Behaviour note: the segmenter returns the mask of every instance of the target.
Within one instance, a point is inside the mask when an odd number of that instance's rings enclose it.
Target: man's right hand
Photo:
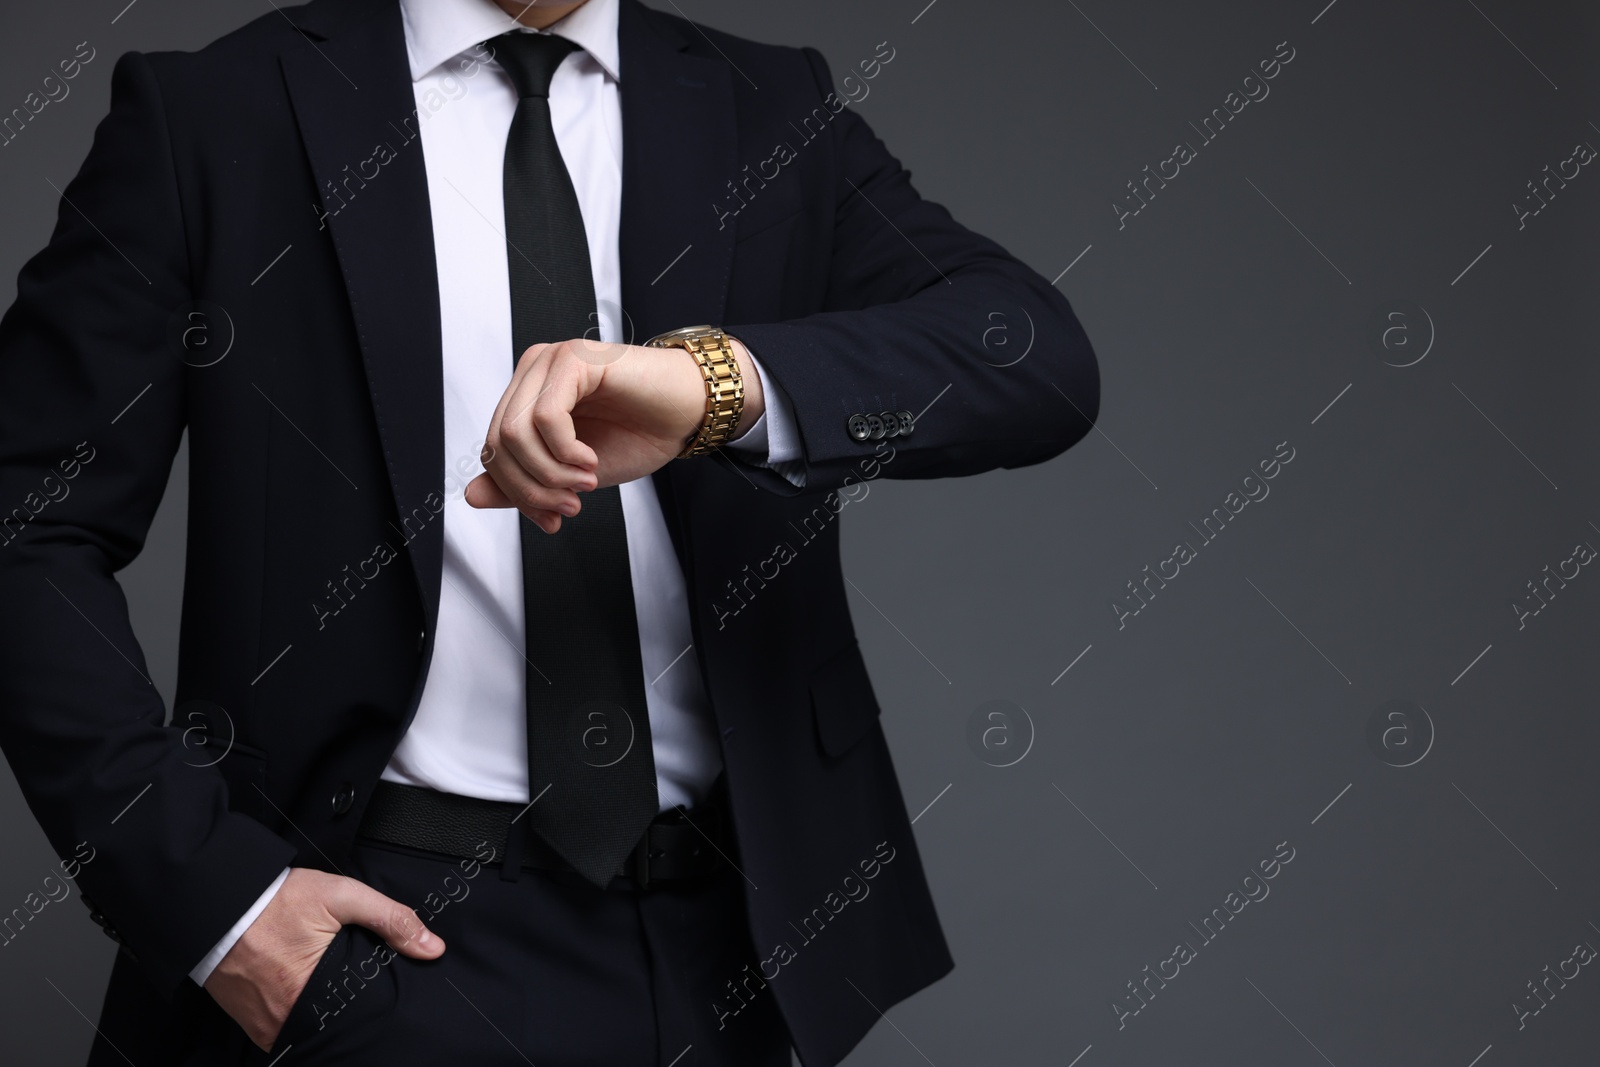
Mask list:
[[[205,988],[260,1049],[269,1050],[324,951],[345,924],[359,924],[379,934],[395,952],[417,959],[434,959],[445,950],[441,939],[427,929],[413,910],[355,879],[307,868],[292,868],[276,894],[207,978]]]

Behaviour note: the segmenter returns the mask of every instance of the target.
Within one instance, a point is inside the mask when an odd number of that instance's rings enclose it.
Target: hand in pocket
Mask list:
[[[269,1050],[323,955],[347,923],[367,927],[384,940],[394,951],[416,959],[435,959],[444,952],[443,940],[428,930],[413,910],[355,879],[306,868],[293,868],[271,901],[219,963],[205,983],[205,988],[260,1049]]]

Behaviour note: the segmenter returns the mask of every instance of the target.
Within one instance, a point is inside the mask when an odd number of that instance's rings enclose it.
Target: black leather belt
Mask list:
[[[511,852],[521,851],[520,867],[577,874],[574,869],[519,819],[515,829],[524,832],[518,848],[507,849],[513,821],[528,805],[458,795],[379,779],[358,830],[357,836],[457,858],[474,859],[496,868]],[[734,862],[735,847],[723,782],[720,776],[706,800],[686,813],[680,807],[656,816],[617,874],[633,879],[639,888],[709,875]],[[493,859],[485,859],[492,847]]]

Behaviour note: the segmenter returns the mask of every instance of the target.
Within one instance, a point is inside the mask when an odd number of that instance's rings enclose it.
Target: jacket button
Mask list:
[[[899,436],[901,432],[901,424],[897,413],[886,411],[878,414],[885,426],[885,437],[894,438]]]
[[[883,417],[877,413],[867,413],[866,418],[869,436],[873,440],[881,440],[887,435],[887,425]]]
[[[910,435],[913,431],[914,427],[914,417],[912,413],[907,410],[902,410],[893,414],[899,419],[899,434],[902,436]]]
[[[343,815],[349,811],[354,801],[355,791],[352,783],[345,781],[332,798],[332,809],[336,815]]]
[[[860,413],[855,413],[850,416],[847,422],[847,431],[850,437],[857,441],[866,441],[870,435],[870,425],[866,416]]]

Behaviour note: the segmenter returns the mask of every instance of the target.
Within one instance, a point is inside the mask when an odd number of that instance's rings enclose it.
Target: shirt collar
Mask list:
[[[446,61],[483,41],[519,28],[520,24],[491,0],[400,0],[410,70],[413,81],[417,81]],[[613,80],[619,80],[618,0],[590,0],[548,29],[582,47]]]

